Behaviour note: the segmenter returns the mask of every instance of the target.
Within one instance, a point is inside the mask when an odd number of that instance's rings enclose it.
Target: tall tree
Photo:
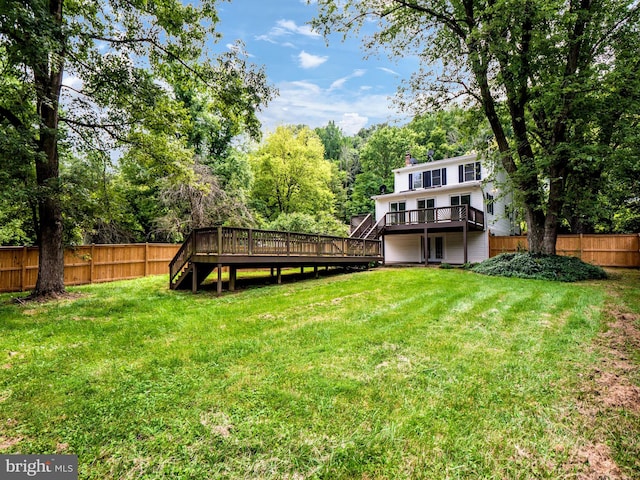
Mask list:
[[[330,162],[324,159],[323,145],[318,136],[307,127],[280,126],[265,139],[264,143],[250,158],[255,179],[252,193],[252,197],[258,211],[270,220],[274,220],[280,214],[297,212],[314,214],[322,211],[333,212],[335,199],[330,187],[332,170]]]
[[[60,149],[64,140],[63,127],[77,140],[76,147],[107,150],[123,142],[141,141],[150,125],[139,126],[150,111],[164,110],[166,116],[154,118],[169,126],[174,119],[170,105],[174,100],[166,85],[181,79],[186,83],[200,81],[221,97],[246,99],[250,115],[270,94],[259,74],[253,77],[259,82],[247,89],[242,88],[245,77],[231,57],[211,61],[204,58],[206,40],[217,38],[215,0],[203,0],[196,4],[174,0],[155,2],[141,0],[88,2],[73,0],[0,0],[0,60],[3,73],[14,79],[12,88],[0,94],[0,120],[3,134],[15,140],[0,141],[0,145],[21,145],[18,154],[10,157],[3,151],[6,160],[32,165],[36,178],[37,225],[40,260],[35,296],[56,295],[64,291],[63,274],[63,209],[60,179]],[[176,142],[175,131],[163,138],[168,142]]]
[[[319,11],[316,26],[325,29],[325,33],[337,30],[346,34],[366,29],[365,46],[371,50],[387,48],[391,56],[416,54],[424,65],[401,90],[400,104],[405,106],[432,107],[463,98],[480,104],[491,127],[498,153],[497,159],[507,171],[515,192],[519,194],[527,220],[529,250],[535,253],[554,254],[558,228],[569,185],[587,185],[583,180],[591,171],[583,166],[591,161],[585,151],[583,126],[586,116],[595,117],[593,97],[599,95],[601,85],[614,77],[617,85],[632,84],[637,74],[619,60],[638,36],[639,3],[633,0],[525,0],[521,3],[507,0],[318,0]],[[616,103],[614,109],[625,109],[624,103]],[[507,114],[499,114],[503,103]],[[379,21],[375,24],[370,21],[371,16]],[[597,136],[589,140],[598,144]]]

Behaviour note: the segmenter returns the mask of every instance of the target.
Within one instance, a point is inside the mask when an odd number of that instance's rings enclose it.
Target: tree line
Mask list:
[[[206,43],[218,38],[216,0],[150,2],[146,0],[83,2],[72,0],[0,0],[0,244],[37,244],[40,248],[40,267],[35,296],[63,293],[63,244],[93,242],[180,241],[192,227],[221,224],[340,233],[351,215],[372,211],[371,196],[392,185],[391,169],[401,166],[406,149],[422,161],[477,151],[506,170],[527,230],[530,251],[553,254],[558,232],[637,232],[640,226],[639,146],[640,68],[640,5],[632,0],[527,0],[523,2],[463,0],[417,2],[412,0],[318,1],[314,27],[326,34],[362,35],[365,50],[392,58],[411,55],[421,59],[421,68],[398,88],[397,105],[413,119],[404,126],[376,125],[346,137],[334,123],[315,129],[300,125],[281,126],[263,138],[257,113],[277,94],[262,68],[251,63],[240,41],[224,53],[212,55]]]

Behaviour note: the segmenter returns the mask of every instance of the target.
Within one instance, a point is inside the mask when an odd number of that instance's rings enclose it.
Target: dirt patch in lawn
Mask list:
[[[634,357],[640,349],[640,315],[626,311],[622,311],[621,302],[613,303],[620,296],[615,285],[611,285],[608,292],[611,296],[605,318],[609,319],[607,330],[598,336],[595,346],[602,359],[599,365],[586,375],[586,381],[583,387],[584,398],[580,405],[580,413],[584,417],[586,425],[592,425],[606,439],[607,430],[615,428],[615,420],[621,416],[631,416],[640,422],[640,389],[632,380],[638,378],[640,367]],[[597,480],[601,479],[624,480],[631,478],[616,464],[611,448],[605,443],[587,443],[581,446],[572,454],[567,469],[580,472],[576,478],[583,480]]]

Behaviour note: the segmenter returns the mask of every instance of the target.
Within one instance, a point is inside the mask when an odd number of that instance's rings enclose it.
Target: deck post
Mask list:
[[[217,295],[221,295],[222,291],[222,264],[217,264]]]
[[[236,280],[237,272],[237,268],[233,266],[229,266],[229,291],[235,291]]]
[[[428,264],[429,257],[428,240],[428,229],[425,225],[424,232],[423,244],[424,258],[424,263],[426,267]]]
[[[464,255],[464,264],[468,264],[468,251],[467,230],[467,221],[465,221],[463,225],[463,235]]]
[[[218,255],[222,255],[223,253],[223,245],[222,230],[222,226],[218,226],[217,229],[217,251]]]
[[[281,284],[282,282],[281,267],[277,267],[277,284]]]
[[[198,284],[197,271],[197,263],[192,263],[192,293],[197,293]]]
[[[318,265],[316,265],[318,264],[314,265],[314,275],[316,279],[320,277],[319,276]]]

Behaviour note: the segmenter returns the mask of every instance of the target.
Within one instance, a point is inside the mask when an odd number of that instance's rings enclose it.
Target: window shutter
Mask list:
[[[481,180],[481,164],[480,162],[476,162],[475,165],[475,179],[477,180]]]
[[[441,183],[442,185],[446,185],[447,183],[446,168],[442,168],[441,171]]]
[[[426,188],[431,187],[431,173],[430,171],[426,171],[424,172],[423,173],[423,187]]]
[[[409,174],[409,189],[412,190],[413,190],[414,186],[413,188],[413,174]]]
[[[459,183],[463,183],[464,181],[464,167],[463,165],[459,165],[458,169],[459,177]]]

